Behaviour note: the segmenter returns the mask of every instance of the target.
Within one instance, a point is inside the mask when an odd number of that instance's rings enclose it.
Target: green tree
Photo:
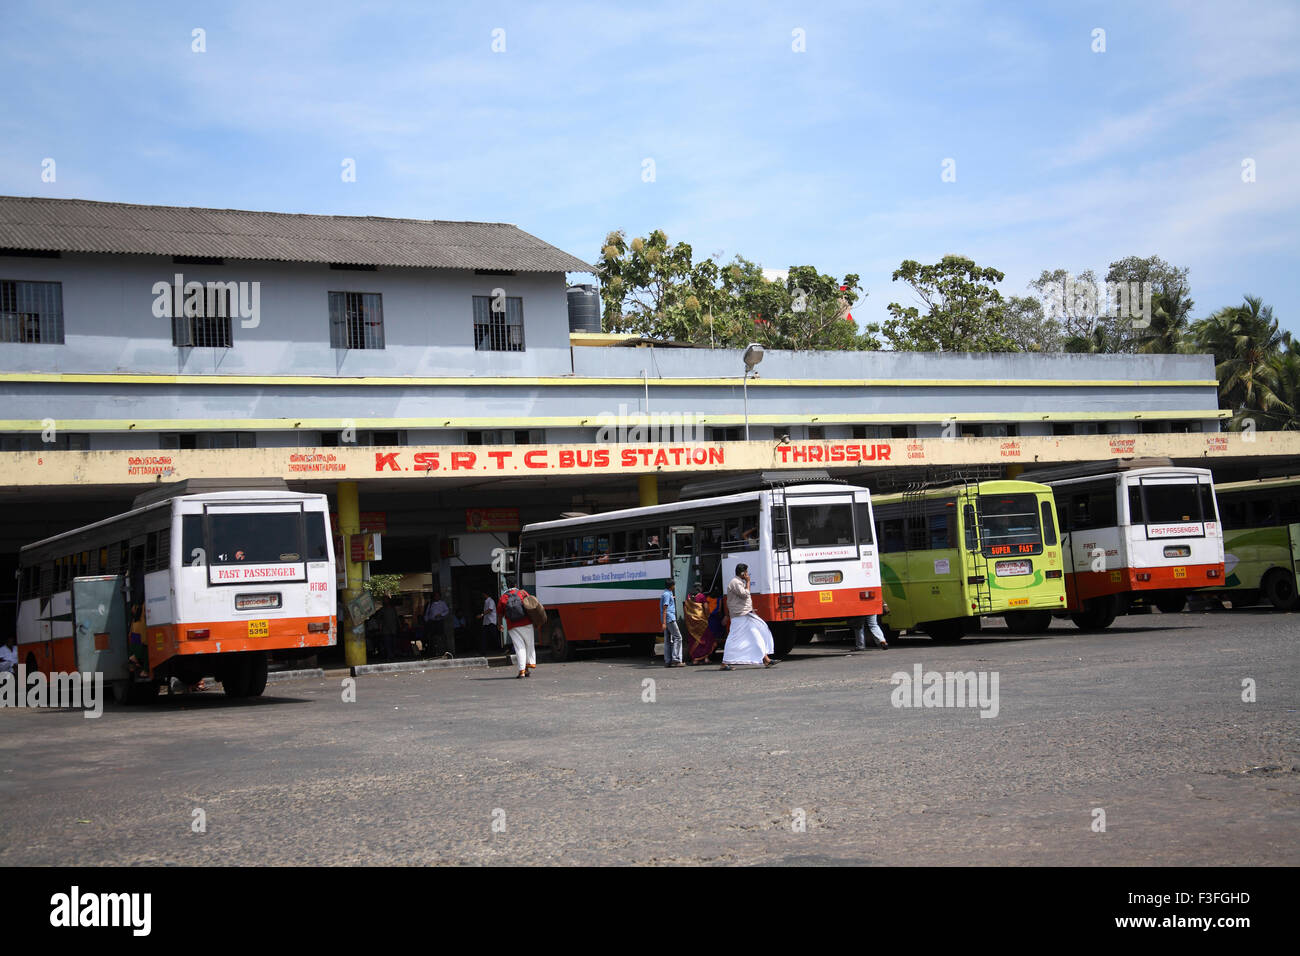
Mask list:
[[[738,255],[732,263],[721,267],[713,258],[694,263],[691,247],[685,243],[671,244],[660,229],[629,242],[621,231],[608,235],[599,262],[605,330],[726,348],[743,347],[754,340],[773,349],[879,349],[872,326],[860,334],[856,323],[846,320],[847,311],[862,295],[858,276],[849,274],[841,281],[810,266],[791,267],[785,281],[768,280],[759,265]]]
[[[1258,413],[1284,413],[1295,410],[1279,393],[1279,364],[1284,349],[1291,351],[1291,335],[1281,328],[1270,306],[1263,305],[1261,297],[1246,295],[1242,305],[1223,308],[1192,326],[1191,335],[1198,349],[1214,354],[1221,399],[1233,412],[1236,420]]]
[[[912,288],[924,310],[894,302],[886,306],[891,318],[884,323],[883,333],[892,348],[901,351],[968,351],[987,352],[1016,351],[1016,343],[999,329],[1004,307],[1003,298],[994,285],[1003,280],[1005,274],[995,269],[980,266],[965,256],[949,255],[934,265],[923,265],[913,260],[904,260],[892,276],[894,281],[902,280]]]
[[[1160,257],[1154,255],[1144,258],[1130,256],[1111,263],[1106,276],[1108,284],[1128,283],[1131,288],[1141,289],[1149,282],[1151,294],[1149,315],[1119,316],[1119,320],[1128,330],[1124,338],[1124,350],[1152,353],[1174,353],[1185,350],[1185,342],[1190,330],[1190,312],[1194,304],[1190,296],[1187,268],[1174,267]],[[1131,298],[1131,311],[1137,313],[1140,305]]]
[[[1060,321],[1046,313],[1042,302],[1039,298],[1031,296],[1011,296],[1006,299],[1002,317],[1001,329],[1020,351],[1031,352],[1057,352],[1063,349],[1064,337]]]

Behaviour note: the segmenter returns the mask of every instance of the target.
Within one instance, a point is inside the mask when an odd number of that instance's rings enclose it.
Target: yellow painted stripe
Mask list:
[[[648,380],[636,377],[584,377],[576,376],[492,377],[371,377],[104,374],[7,372],[0,374],[0,382],[131,385],[208,385],[365,386],[454,386],[528,387],[543,386],[644,386]],[[1217,380],[1064,380],[1042,379],[1001,380],[957,379],[751,379],[748,388],[777,387],[1043,387],[1217,387]],[[648,385],[656,387],[702,386],[736,388],[741,384],[739,375],[731,378],[649,378]]]
[[[949,419],[960,423],[1125,421],[1132,420],[1195,420],[1232,418],[1228,410],[1195,410],[1191,411],[1063,412],[1050,414],[1009,412],[965,412],[940,417],[933,413],[877,414],[829,414],[749,415],[750,425],[940,423]],[[345,427],[343,418],[211,419],[176,419],[55,419],[55,427],[64,432],[80,432],[260,430],[265,431],[308,429],[338,430]],[[614,417],[587,416],[460,418],[346,418],[347,426],[366,429],[470,429],[568,427],[598,427],[618,424]],[[742,426],[743,414],[710,414],[686,418],[686,424]],[[48,427],[44,420],[0,420],[0,432],[39,432]],[[628,428],[637,422],[629,415]],[[673,420],[666,415],[664,425]]]

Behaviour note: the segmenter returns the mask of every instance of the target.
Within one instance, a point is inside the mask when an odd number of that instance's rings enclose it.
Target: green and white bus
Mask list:
[[[1209,593],[1231,601],[1234,607],[1257,603],[1261,597],[1280,611],[1300,610],[1300,476],[1220,484],[1215,486],[1224,536],[1226,587]]]
[[[1067,610],[1062,555],[1052,490],[1045,485],[1019,480],[992,480],[872,497],[878,531],[882,586],[890,611],[882,620],[891,631],[920,630],[939,642],[955,641],[979,629],[981,615],[1003,616],[1013,634],[1047,630],[1054,614]]]

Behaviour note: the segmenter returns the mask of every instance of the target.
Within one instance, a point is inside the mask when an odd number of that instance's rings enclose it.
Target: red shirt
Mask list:
[[[509,589],[498,601],[498,616],[506,621],[507,629],[531,624],[531,620],[525,610],[520,618],[509,617],[507,609],[509,595],[516,592],[521,600],[529,594],[523,588]]]

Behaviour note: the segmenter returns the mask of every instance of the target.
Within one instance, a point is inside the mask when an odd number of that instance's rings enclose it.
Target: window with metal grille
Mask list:
[[[382,295],[375,293],[329,292],[329,303],[331,347],[342,349],[384,349],[382,306]]]
[[[231,348],[232,344],[232,283],[213,283],[204,288],[200,294],[182,298],[180,313],[172,318],[173,345],[178,347]],[[170,301],[176,302],[174,290]]]
[[[522,297],[473,296],[474,340],[476,350],[505,351],[525,351]],[[494,311],[493,304],[504,305],[504,311]]]
[[[61,283],[14,280],[0,280],[0,342],[19,343],[62,344],[64,340]]]

